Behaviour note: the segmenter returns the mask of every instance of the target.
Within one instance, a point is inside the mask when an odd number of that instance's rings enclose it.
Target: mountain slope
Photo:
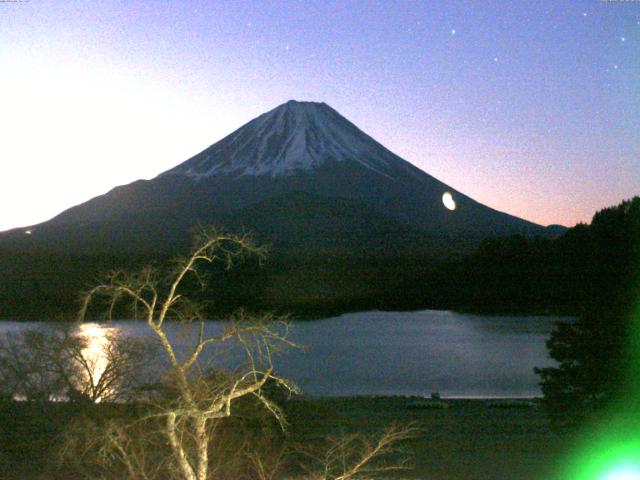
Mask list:
[[[317,203],[327,202],[326,208],[337,201],[376,213],[382,223],[395,222],[395,232],[407,232],[407,240],[420,231],[426,238],[457,239],[461,250],[466,250],[488,236],[515,234],[533,235],[546,233],[543,227],[484,206],[411,165],[368,136],[326,104],[290,101],[260,116],[185,162],[151,180],[142,180],[120,187],[64,212],[47,222],[29,228],[33,233],[26,238],[22,229],[0,235],[0,246],[87,252],[125,252],[171,250],[184,243],[190,227],[198,223],[230,224],[251,230],[270,223],[270,231],[287,230],[291,217],[276,214],[270,219],[268,205],[260,214],[250,215],[244,213],[249,208],[259,209],[273,199],[296,206],[300,201],[302,192]],[[313,230],[325,239],[309,238],[309,248],[330,238],[333,223],[355,216],[322,215],[313,221],[323,223]],[[382,232],[373,227],[375,215],[370,215],[368,236],[375,244]],[[441,198],[448,191],[457,205],[454,211],[446,209]],[[354,226],[353,231],[359,231],[361,240],[363,229]]]
[[[211,271],[212,285],[207,294],[215,301],[213,315],[229,311],[238,306],[301,313],[336,312],[377,308],[451,308],[452,293],[458,290],[460,279],[440,271],[440,260],[455,258],[474,249],[485,237],[516,234],[545,235],[548,229],[487,207],[462,194],[398,157],[325,104],[291,101],[264,114],[188,160],[150,180],[141,180],[121,186],[65,211],[49,221],[0,234],[0,318],[52,318],[73,313],[78,292],[95,282],[96,274],[116,268],[133,269],[151,263],[162,263],[190,246],[190,230],[198,224],[215,224],[234,232],[251,231],[259,242],[272,245],[267,265],[260,268],[250,261],[229,272]],[[448,204],[455,202],[454,211],[442,204],[445,193],[449,195]]]

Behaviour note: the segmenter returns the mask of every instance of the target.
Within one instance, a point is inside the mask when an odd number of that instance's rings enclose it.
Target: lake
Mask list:
[[[297,383],[305,394],[315,396],[375,395],[428,395],[438,391],[442,397],[475,398],[510,397],[535,397],[541,394],[533,368],[552,365],[545,346],[548,335],[557,317],[525,316],[478,316],[445,311],[426,310],[411,312],[359,312],[313,321],[292,323],[292,340],[306,348],[289,350],[275,357],[274,363],[279,374]],[[145,335],[147,326],[142,322],[118,321],[107,325],[91,324],[83,327],[82,333],[99,343],[103,328],[113,328],[131,335]],[[0,332],[47,326],[34,322],[6,322],[0,322]],[[184,335],[184,328],[172,323],[169,332],[174,339]],[[208,333],[213,334],[221,329],[221,322],[211,321],[206,323]]]

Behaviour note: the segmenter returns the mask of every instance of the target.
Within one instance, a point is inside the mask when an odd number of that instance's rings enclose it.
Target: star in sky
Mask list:
[[[7,18],[0,32],[8,88],[0,88],[0,129],[10,131],[0,143],[0,158],[13,158],[11,170],[0,175],[0,205],[20,197],[21,211],[0,214],[0,230],[37,223],[116,185],[157,175],[205,145],[223,137],[243,122],[291,98],[324,100],[386,146],[448,184],[492,206],[540,223],[588,222],[596,210],[637,193],[639,139],[633,127],[640,121],[640,112],[628,106],[640,84],[633,50],[640,39],[640,16],[637,9],[586,2],[553,2],[555,15],[548,15],[550,2],[516,2],[508,9],[499,1],[461,9],[458,2],[415,2],[403,9],[393,2],[378,2],[373,10],[366,2],[354,2],[348,9],[336,9],[334,2],[302,2],[293,10],[281,2],[216,2],[215,15],[202,0],[172,2],[56,2],[56,10],[41,9],[43,2],[22,2],[19,8],[0,9]],[[65,168],[74,173],[83,162],[86,149],[100,141],[103,130],[113,129],[112,147],[91,160],[106,167],[79,187],[52,190],[44,181],[36,188],[52,202],[33,201],[24,195],[32,174],[21,166],[55,154],[55,175]],[[573,198],[558,209],[558,202],[525,193],[534,184],[552,197]],[[514,183],[510,191],[496,189],[491,172],[500,171]],[[189,85],[176,84],[177,70],[189,76]],[[24,137],[13,117],[31,126]],[[176,115],[157,115],[160,108],[176,108]],[[123,119],[121,112],[127,105],[137,116]],[[196,118],[195,127],[185,128],[181,118]],[[551,122],[555,128],[553,135],[540,137]],[[517,41],[517,55],[502,50]],[[616,158],[616,168],[604,168],[607,158]],[[142,156],[146,159],[129,166],[126,159]],[[496,92],[504,92],[503,104],[497,104]],[[41,142],[28,142],[33,135],[45,139]],[[122,168],[108,161],[122,158]],[[606,125],[608,139],[598,135]],[[69,131],[80,132],[67,142]],[[78,120],[92,114],[91,122]]]

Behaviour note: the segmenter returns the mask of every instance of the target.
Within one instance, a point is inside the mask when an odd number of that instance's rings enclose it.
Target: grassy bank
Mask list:
[[[543,410],[536,402],[505,400],[454,400],[434,401],[415,398],[391,397],[354,397],[356,398],[295,399],[286,403],[290,440],[303,446],[321,442],[325,437],[357,432],[374,434],[393,422],[406,423],[413,422],[420,431],[419,436],[407,442],[406,450],[414,456],[414,469],[405,473],[404,477],[440,480],[533,480],[549,478],[550,469],[561,457],[563,446],[567,442],[550,431]],[[56,440],[66,425],[77,413],[65,404],[51,404],[31,405],[24,403],[0,402],[1,426],[0,479],[33,479],[56,478],[50,465]],[[109,411],[110,405],[97,407]]]
[[[288,407],[294,438],[304,441],[341,432],[377,432],[390,422],[413,423],[420,429],[420,435],[405,446],[414,454],[415,468],[405,474],[411,478],[442,480],[534,480],[547,478],[552,467],[560,458],[565,440],[551,432],[542,409],[536,402],[522,400],[455,400],[433,401],[414,398],[386,397],[375,398],[359,397],[300,401],[292,402]]]

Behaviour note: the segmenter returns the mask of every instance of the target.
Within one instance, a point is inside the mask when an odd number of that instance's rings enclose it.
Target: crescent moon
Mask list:
[[[447,209],[452,210],[452,211],[456,209],[456,203],[451,193],[449,192],[445,192],[442,196],[442,201],[444,205]]]

